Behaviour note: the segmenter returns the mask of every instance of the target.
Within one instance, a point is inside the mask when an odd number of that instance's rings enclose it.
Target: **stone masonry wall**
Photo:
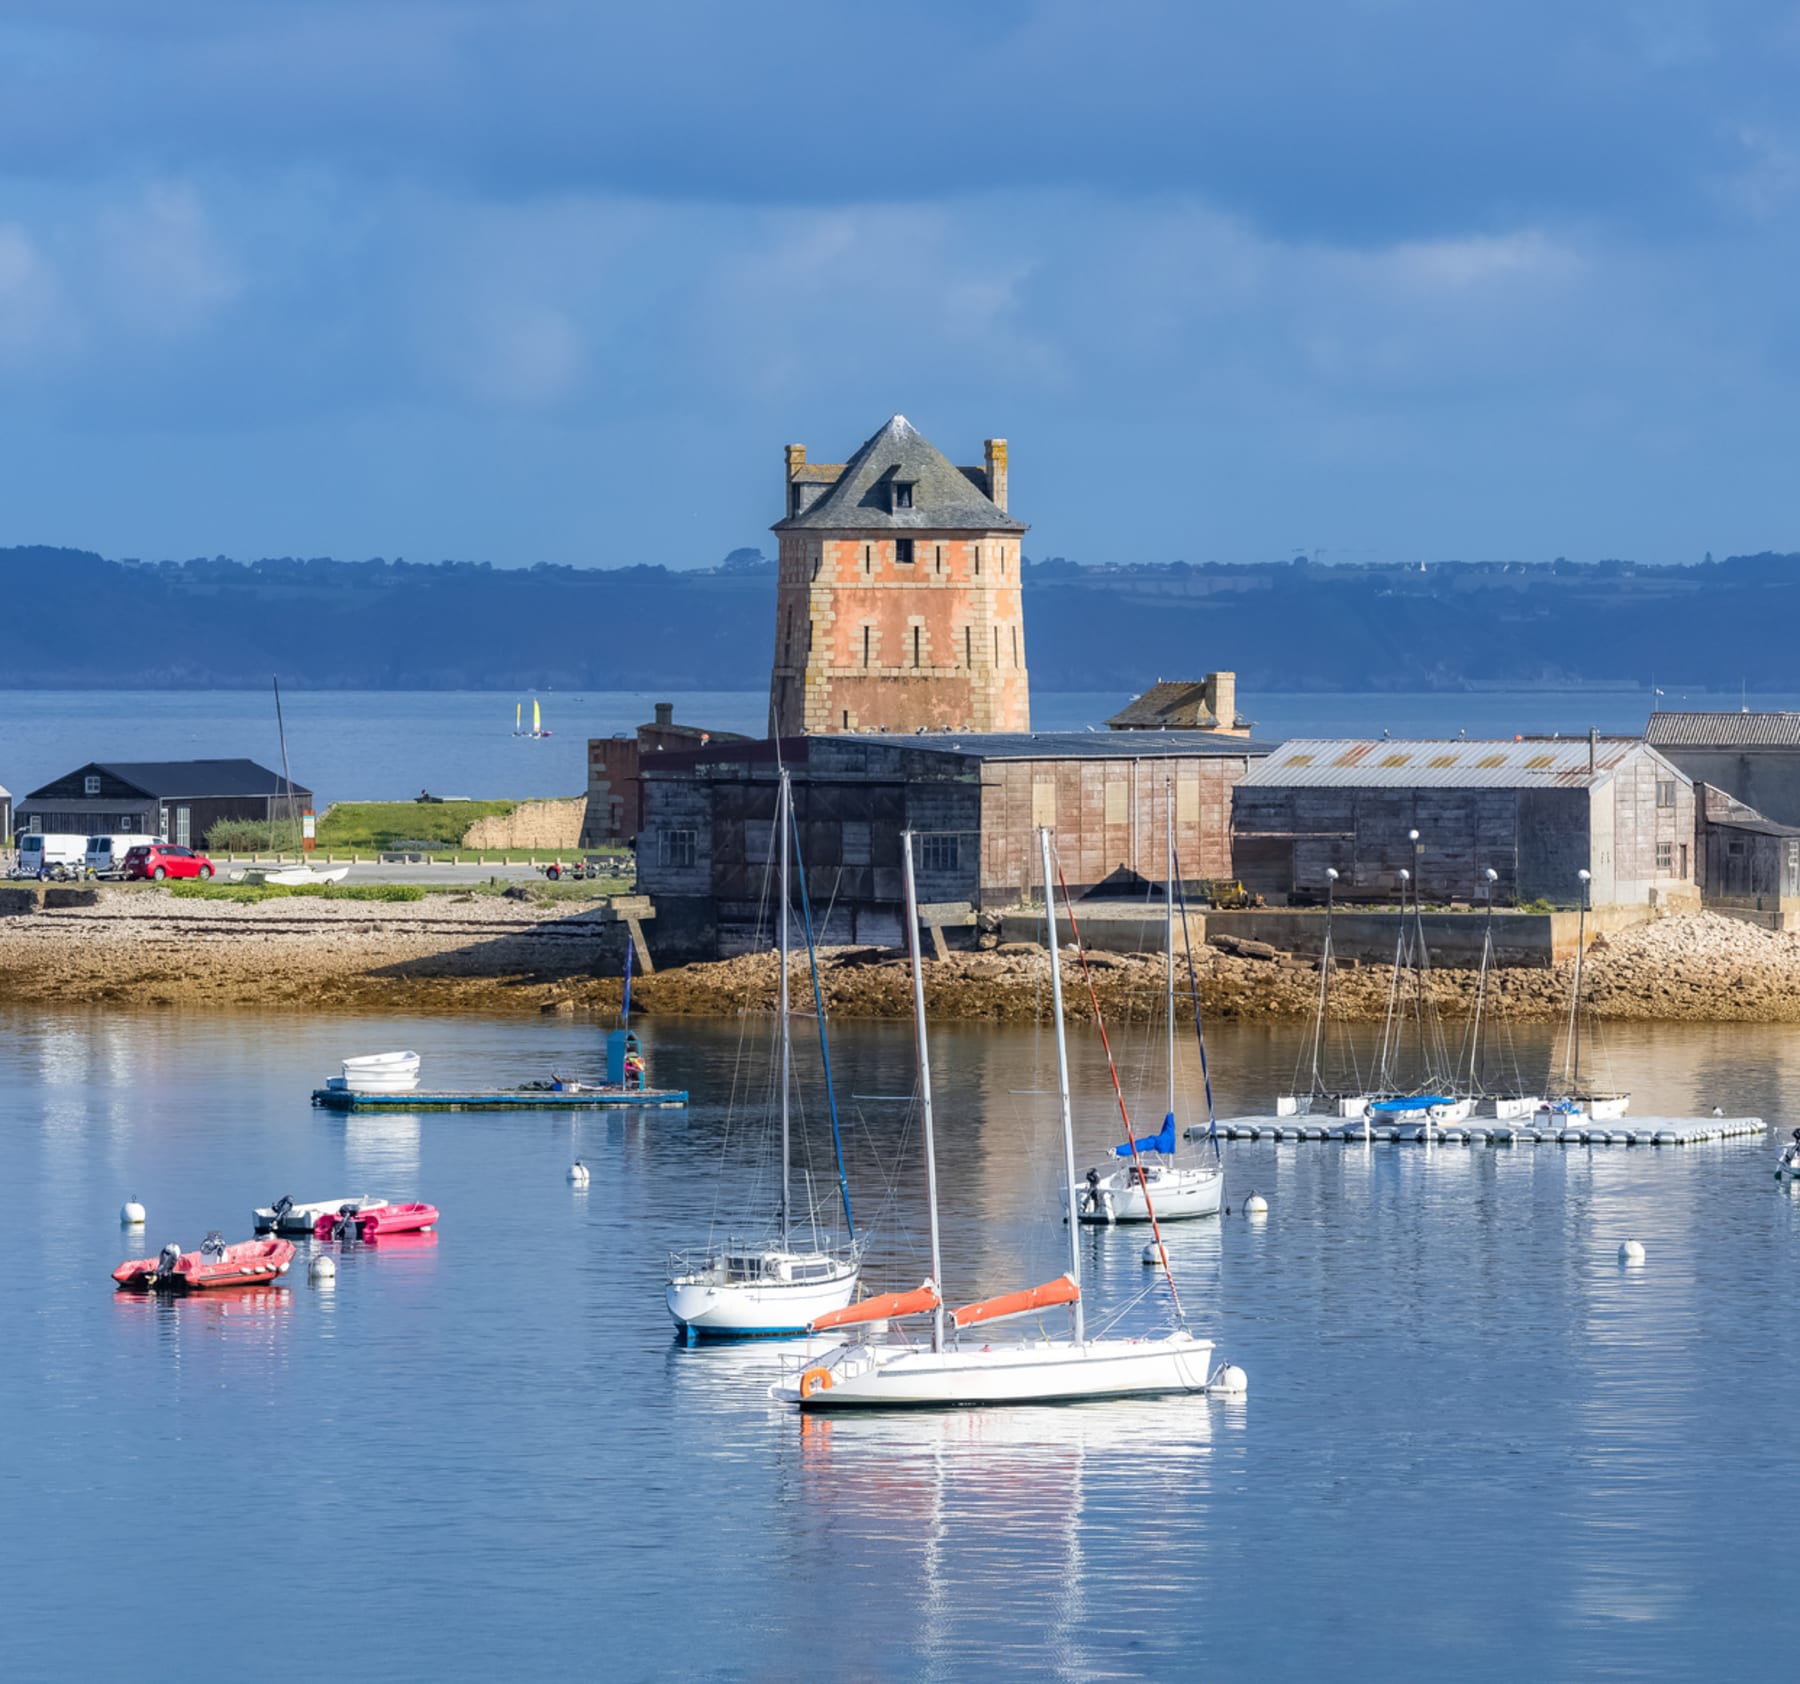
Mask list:
[[[473,849],[519,849],[572,850],[578,848],[587,804],[585,798],[526,801],[508,815],[478,820],[464,835],[463,846]]]

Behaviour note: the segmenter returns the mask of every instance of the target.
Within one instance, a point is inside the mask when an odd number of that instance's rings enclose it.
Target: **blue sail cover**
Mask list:
[[[1376,1101],[1369,1106],[1370,1114],[1385,1115],[1400,1115],[1423,1111],[1430,1108],[1448,1106],[1456,1103],[1451,1097],[1440,1095],[1420,1095],[1403,1098]]]
[[[1154,1152],[1172,1156],[1176,1149],[1175,1117],[1171,1111],[1166,1117],[1161,1130],[1155,1135],[1138,1138],[1135,1142],[1136,1152]],[[1114,1148],[1115,1155],[1126,1158],[1133,1156],[1133,1146],[1122,1144]]]

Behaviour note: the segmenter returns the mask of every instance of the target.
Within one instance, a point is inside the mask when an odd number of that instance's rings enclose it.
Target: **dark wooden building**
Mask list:
[[[1800,912],[1800,827],[1778,823],[1722,790],[1704,783],[1697,786],[1696,819],[1703,903],[1723,909],[1778,913]]]
[[[248,759],[89,763],[20,799],[17,814],[18,830],[85,835],[139,833],[184,846],[202,846],[209,828],[224,820],[269,821],[312,809],[313,793]]]
[[[638,885],[656,905],[655,944],[671,959],[733,953],[768,944],[769,865],[780,763],[789,768],[816,931],[822,943],[896,945],[902,940],[903,878],[900,833],[910,827],[917,835],[915,861],[921,902],[990,910],[1019,904],[1038,894],[1037,826],[1051,827],[1072,893],[1081,894],[1124,868],[1158,883],[1164,878],[1164,829],[1172,807],[1181,873],[1189,881],[1229,876],[1231,791],[1268,746],[1207,732],[813,736],[720,745],[646,758],[641,765],[644,819],[638,842]]]
[[[1324,900],[1328,869],[1337,869],[1340,900],[1396,900],[1401,870],[1410,871],[1426,902],[1483,901],[1488,869],[1495,871],[1494,904],[1577,905],[1581,897],[1579,871],[1589,870],[1593,905],[1669,903],[1696,899],[1693,855],[1695,825],[1693,788],[1672,764],[1638,738],[1458,740],[1297,740],[1286,743],[1255,766],[1233,791],[1233,860],[1238,877],[1276,902]]]

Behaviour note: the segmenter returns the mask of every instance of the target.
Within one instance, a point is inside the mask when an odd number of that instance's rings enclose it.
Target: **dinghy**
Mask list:
[[[157,1257],[125,1261],[112,1274],[120,1291],[181,1293],[271,1284],[290,1267],[296,1248],[286,1239],[270,1239],[228,1244],[214,1231],[196,1251],[184,1252],[171,1243]]]
[[[421,1061],[417,1052],[403,1051],[353,1057],[342,1061],[342,1076],[328,1079],[326,1086],[331,1090],[357,1092],[404,1092],[416,1089]]]
[[[328,1213],[334,1215],[347,1209],[363,1212],[385,1206],[388,1201],[364,1194],[361,1198],[345,1198],[299,1203],[284,1195],[270,1207],[261,1207],[252,1212],[257,1233],[275,1232],[287,1234],[312,1235],[319,1217]]]
[[[348,877],[349,867],[345,866],[319,871],[306,867],[289,868],[263,874],[263,883],[270,885],[299,887],[340,883]]]
[[[1780,1180],[1800,1180],[1800,1127],[1793,1131],[1792,1139],[1782,1152],[1775,1171],[1776,1178]]]
[[[383,1204],[365,1210],[348,1203],[336,1212],[328,1212],[317,1217],[312,1229],[315,1238],[322,1240],[359,1238],[368,1241],[385,1234],[427,1231],[433,1228],[439,1219],[439,1210],[434,1206],[423,1202]]]

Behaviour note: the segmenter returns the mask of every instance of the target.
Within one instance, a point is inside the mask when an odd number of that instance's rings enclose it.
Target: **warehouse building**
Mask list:
[[[900,944],[903,899],[902,830],[918,832],[915,860],[921,902],[979,912],[1018,904],[1038,894],[1037,826],[1052,827],[1072,895],[1082,895],[1122,870],[1159,883],[1164,879],[1165,827],[1172,807],[1180,872],[1189,883],[1231,876],[1231,790],[1269,746],[1205,731],[1149,733],[1030,733],[915,736],[817,736],[722,744],[647,758],[641,766],[644,818],[638,842],[638,888],[656,901],[658,960],[718,956],[768,944],[765,898],[780,765],[789,768],[816,934],[825,944]]]
[[[654,705],[654,722],[639,725],[635,734],[588,739],[588,782],[580,846],[589,847],[630,840],[638,834],[642,820],[640,768],[645,757],[673,750],[692,750],[716,742],[742,742],[739,734],[674,722],[674,704],[660,701]]]
[[[1288,742],[1253,766],[1233,791],[1233,863],[1244,884],[1278,904],[1323,901],[1329,868],[1340,873],[1334,890],[1339,900],[1392,901],[1400,894],[1402,870],[1410,871],[1425,902],[1483,902],[1487,869],[1496,872],[1495,905],[1579,904],[1579,870],[1589,870],[1593,905],[1697,902],[1694,874],[1695,808],[1693,788],[1677,767],[1638,737],[1569,739],[1457,740],[1299,740]]]
[[[1789,928],[1788,919],[1800,918],[1800,827],[1777,823],[1719,788],[1703,783],[1696,790],[1697,851],[1704,905],[1725,911],[1767,914],[1772,927]]]
[[[312,810],[313,793],[248,759],[90,763],[32,792],[18,801],[17,822],[19,831],[84,835],[135,833],[162,838],[179,846],[201,846],[211,827],[224,820],[272,821]]]
[[[1646,727],[1646,740],[1693,781],[1710,784],[1778,824],[1800,824],[1800,712],[1739,712],[1734,713],[1660,712],[1651,714]]]

